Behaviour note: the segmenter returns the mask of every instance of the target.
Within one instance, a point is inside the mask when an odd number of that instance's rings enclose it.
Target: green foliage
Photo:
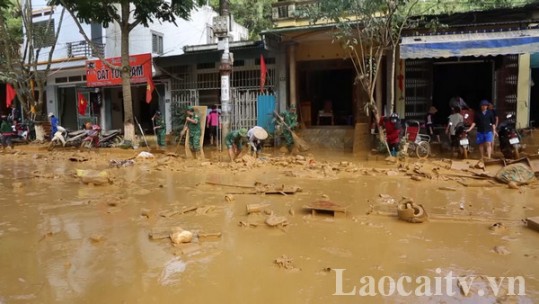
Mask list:
[[[78,19],[82,22],[88,23],[95,22],[102,24],[104,27],[108,27],[110,23],[115,21],[119,23],[122,19],[122,15],[120,11],[120,5],[125,3],[132,5],[132,16],[134,19],[133,24],[141,24],[148,28],[149,23],[159,20],[160,21],[175,22],[176,18],[188,19],[191,11],[197,4],[200,5],[205,2],[201,0],[173,0],[171,1],[163,0],[85,0],[50,0],[48,5],[62,5],[72,12],[76,12]]]
[[[0,41],[0,81],[5,82],[13,82],[16,78],[16,74],[7,72],[10,70],[6,66],[9,57],[14,58],[19,58],[19,45],[23,42],[22,21],[20,12],[15,4],[15,0],[0,0],[0,31],[2,38]]]

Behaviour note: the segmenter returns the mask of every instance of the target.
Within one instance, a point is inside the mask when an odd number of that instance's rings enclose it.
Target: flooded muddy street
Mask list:
[[[127,159],[137,153],[129,151],[76,154],[64,151],[51,154],[31,151],[0,155],[0,210],[0,303],[536,303],[539,299],[539,233],[527,227],[522,219],[539,215],[539,190],[536,182],[513,189],[499,182],[476,187],[469,183],[486,181],[461,176],[443,168],[443,162],[415,163],[417,159],[397,164],[381,161],[359,162],[350,155],[306,157],[267,156],[259,160],[245,158],[238,163],[197,161],[159,154],[150,159],[137,159],[123,166],[111,167],[110,159]],[[423,223],[408,223],[397,218],[397,206],[403,196],[411,198],[428,212],[429,220]],[[303,208],[318,201],[332,201],[347,212],[312,212]],[[76,169],[107,173],[106,184],[87,183]],[[174,244],[169,237],[182,229],[193,234],[190,242]],[[468,293],[458,280],[445,280],[450,275],[463,278],[477,277]],[[403,277],[406,296],[391,290],[391,282]],[[525,279],[525,292],[519,294],[519,284],[512,290],[507,282],[518,277]],[[491,278],[496,278],[500,290],[487,288]],[[410,171],[426,173],[422,178],[411,179]],[[269,217],[280,221],[276,226],[266,223]],[[424,285],[428,278],[432,282],[431,294]],[[367,275],[375,279],[375,283],[368,285]]]

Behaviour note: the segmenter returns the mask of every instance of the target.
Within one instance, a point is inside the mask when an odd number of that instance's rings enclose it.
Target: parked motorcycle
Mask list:
[[[53,138],[50,143],[48,149],[49,151],[53,150],[58,147],[76,146],[76,147],[80,146],[84,137],[87,136],[87,130],[79,130],[70,132],[61,126],[57,126],[57,132],[53,136]]]
[[[118,129],[114,130],[109,130],[102,133],[100,133],[99,143],[99,147],[112,147],[120,145],[123,141],[123,137],[121,133],[121,129]]]
[[[522,145],[520,143],[520,137],[516,129],[516,125],[514,117],[512,114],[508,114],[505,121],[500,124],[498,128],[498,132],[500,147],[500,149],[505,158],[512,159],[518,159],[520,154],[520,150],[522,149]]]
[[[16,122],[15,121],[13,126],[12,124],[13,135],[11,136],[11,140],[13,144],[18,144],[16,143],[24,144],[28,144],[29,142],[29,132],[28,128],[26,124],[21,124]]]
[[[455,130],[455,134],[459,143],[459,152],[463,159],[467,159],[468,155],[470,151],[470,145],[466,126],[462,123],[458,123],[456,126]]]
[[[101,128],[97,125],[92,125],[90,130],[84,130],[86,131],[86,135],[83,139],[80,145],[81,149],[90,149],[93,147],[99,147],[100,145],[100,136]]]

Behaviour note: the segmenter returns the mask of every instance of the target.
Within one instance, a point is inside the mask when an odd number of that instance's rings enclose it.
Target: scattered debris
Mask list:
[[[519,188],[518,184],[514,181],[510,181],[508,184],[508,188],[513,189],[519,189]]]
[[[174,232],[170,234],[170,238],[173,244],[188,243],[192,242],[193,237],[193,233],[189,231],[181,229],[182,228],[177,228],[178,231]]]
[[[286,217],[282,216],[271,215],[266,218],[265,222],[268,226],[272,227],[279,226],[283,227],[288,225],[288,222]]]
[[[199,240],[212,240],[219,239],[222,237],[222,233],[220,232],[198,232],[197,235]]]
[[[294,216],[295,214],[295,212],[293,208],[290,208],[289,211],[289,215]]]
[[[88,161],[88,158],[81,156],[72,156],[68,158],[70,160],[68,161],[77,162],[83,162]]]
[[[155,158],[153,154],[149,152],[143,151],[141,152],[135,157],[140,158],[147,159],[151,159]]]
[[[215,210],[215,206],[211,205],[207,205],[209,206],[204,206],[196,208],[195,213],[197,215],[205,215]]]
[[[229,194],[225,195],[225,201],[230,202],[231,202],[235,199],[233,195],[232,194]]]
[[[308,204],[303,206],[303,210],[304,209],[311,211],[312,215],[315,216],[317,212],[327,212],[332,213],[333,217],[338,216],[338,212],[345,216],[347,212],[347,208],[340,205],[339,204],[329,200],[323,199],[324,200],[319,200]]]
[[[92,243],[98,243],[102,241],[103,239],[104,241],[104,239],[103,235],[99,234],[92,234],[89,238]]]
[[[280,257],[275,259],[274,262],[279,268],[283,268],[287,270],[302,270],[294,266],[293,259],[285,255],[283,255]]]
[[[532,229],[539,232],[539,216],[535,216],[537,217],[531,217],[526,219],[526,223],[528,228]]]
[[[132,166],[135,164],[135,161],[131,159],[123,160],[115,160],[113,159],[109,161],[109,165],[112,167],[116,167],[116,168]]]
[[[413,180],[418,181],[422,181],[423,179],[422,177],[417,175],[414,175],[410,178]]]
[[[151,209],[146,208],[142,208],[140,212],[140,215],[149,219],[151,216],[152,218],[153,213]]]
[[[500,255],[506,255],[510,254],[510,251],[504,246],[495,246],[492,251]]]
[[[81,181],[85,184],[101,185],[111,183],[112,181],[109,177],[107,171],[100,171],[88,169],[89,170],[76,169],[76,176],[80,178]]]
[[[257,203],[253,204],[246,204],[247,214],[255,213],[258,213],[264,211],[264,209],[270,206],[270,204],[268,203]]]
[[[455,191],[458,189],[451,187],[442,186],[442,187],[437,188],[440,190],[451,191]]]
[[[497,232],[501,231],[505,231],[507,228],[502,222],[498,222],[493,224],[488,228],[491,230]]]
[[[399,219],[405,221],[412,223],[420,223],[424,222],[429,218],[424,208],[421,204],[415,204],[412,199],[407,198],[403,198],[403,200],[398,204],[397,213]]]
[[[506,184],[513,180],[517,185],[527,184],[535,180],[535,175],[533,171],[529,167],[524,164],[520,163],[514,163],[516,164],[511,164],[501,169],[496,175],[496,179]]]

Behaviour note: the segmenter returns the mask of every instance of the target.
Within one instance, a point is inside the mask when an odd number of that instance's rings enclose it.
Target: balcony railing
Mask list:
[[[318,5],[318,1],[314,0],[300,0],[298,1],[280,1],[272,4],[272,17],[273,21],[280,21],[290,19],[299,19],[308,17],[308,12],[309,8],[315,5]]]
[[[105,44],[94,42],[93,43],[98,53],[97,55],[93,50],[88,42],[84,41],[80,41],[72,42],[67,43],[67,54],[69,58],[76,57],[98,57],[99,55],[104,56],[104,48]]]

